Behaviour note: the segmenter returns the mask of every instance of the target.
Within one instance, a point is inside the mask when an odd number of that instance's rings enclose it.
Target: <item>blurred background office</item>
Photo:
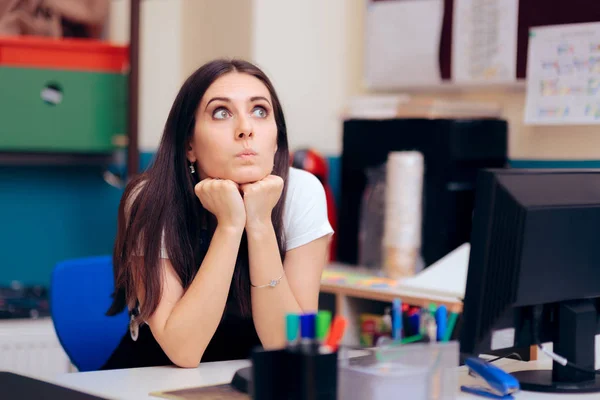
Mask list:
[[[330,261],[369,268],[376,275],[400,280],[429,266],[469,240],[475,177],[478,169],[488,167],[546,168],[600,168],[600,3],[590,0],[551,1],[535,0],[219,0],[0,0],[0,275],[0,367],[44,375],[70,368],[49,320],[51,283],[57,265],[69,260],[111,255],[116,229],[117,209],[126,181],[152,163],[171,104],[182,82],[201,64],[217,57],[239,57],[257,63],[271,78],[283,104],[295,165],[316,173],[327,188],[336,237]],[[376,204],[392,204],[396,192],[399,205],[416,201],[417,208],[401,208],[386,214]],[[396,173],[377,174],[393,152],[398,158]],[[31,317],[49,322],[32,328],[23,322]],[[400,232],[390,230],[387,220],[408,226]],[[383,184],[387,191],[377,194],[377,184]],[[391,182],[403,182],[394,193]],[[407,222],[406,213],[418,217]],[[406,243],[414,252],[404,253]],[[417,188],[410,193],[407,182]],[[380,210],[369,217],[368,210]]]

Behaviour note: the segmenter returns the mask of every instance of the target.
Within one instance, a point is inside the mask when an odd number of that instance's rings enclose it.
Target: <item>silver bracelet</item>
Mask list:
[[[255,288],[264,288],[269,287],[273,288],[274,287],[280,282],[284,275],[284,273],[282,273],[282,275],[275,279],[271,280],[268,284],[257,286],[253,284],[250,281],[251,286]]]

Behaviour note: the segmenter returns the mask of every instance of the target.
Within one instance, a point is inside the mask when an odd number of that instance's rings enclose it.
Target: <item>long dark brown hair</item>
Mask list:
[[[216,227],[216,218],[202,206],[193,189],[199,178],[190,172],[186,152],[187,146],[194,132],[196,111],[206,91],[213,82],[225,74],[233,72],[245,73],[258,78],[270,92],[277,129],[277,150],[275,155],[273,173],[283,178],[285,183],[283,192],[272,213],[272,219],[282,260],[284,255],[283,209],[289,169],[289,154],[286,127],[281,104],[270,80],[258,67],[246,61],[218,59],[207,63],[194,72],[182,86],[171,108],[159,147],[151,167],[144,173],[136,177],[127,185],[119,206],[117,235],[114,249],[113,262],[115,286],[112,305],[106,314],[111,315],[119,314],[126,306],[133,308],[137,302],[136,287],[144,287],[145,298],[138,317],[142,321],[147,319],[155,310],[160,300],[162,288],[162,273],[159,260],[163,231],[167,255],[184,288],[190,285],[200,266],[208,248],[208,244]],[[229,295],[237,304],[242,315],[249,316],[251,312],[248,250],[246,235],[243,234]]]

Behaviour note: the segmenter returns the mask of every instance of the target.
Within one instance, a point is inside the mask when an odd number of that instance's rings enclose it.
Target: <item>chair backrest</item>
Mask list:
[[[51,312],[55,329],[60,342],[73,364],[80,371],[91,371],[99,369],[108,359],[128,329],[128,314],[127,309],[115,316],[105,316],[112,300],[111,296],[114,286],[112,268],[112,261],[110,256],[102,256],[69,260],[58,263],[54,268],[51,281],[50,302]]]

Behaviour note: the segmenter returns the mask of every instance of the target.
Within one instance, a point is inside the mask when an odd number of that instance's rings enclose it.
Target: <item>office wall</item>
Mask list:
[[[450,100],[491,101],[500,103],[504,108],[504,116],[509,122],[510,131],[509,142],[509,155],[512,160],[522,160],[529,161],[533,160],[566,161],[578,160],[585,161],[595,161],[600,160],[600,126],[589,125],[585,126],[528,126],[524,124],[525,93],[524,89],[505,89],[507,90],[484,91],[449,93],[436,93],[437,96]]]
[[[140,8],[140,57],[139,114],[139,147],[143,157],[151,154],[157,150],[168,113],[179,88],[184,79],[182,72],[183,58],[182,22],[184,10],[183,0],[142,0]],[[108,39],[116,43],[128,44],[129,40],[129,16],[130,4],[129,0],[112,0],[107,32]]]
[[[327,154],[337,154],[341,149],[341,127],[339,116],[347,96],[349,83],[347,62],[348,18],[350,3],[346,0],[305,0],[301,1],[255,0],[253,10],[253,58],[268,73],[280,95],[286,115],[291,147],[314,147]]]
[[[182,76],[186,77],[203,64],[213,59],[223,57],[252,59],[252,24],[253,0],[227,0],[211,1],[183,0],[182,5],[181,36]]]
[[[341,151],[341,125],[339,114],[350,95],[376,93],[367,89],[362,82],[365,0],[306,0],[301,2],[286,0],[232,0],[210,1],[184,0],[143,0],[142,5],[142,55],[140,115],[140,145],[143,151],[150,151],[157,146],[165,119],[176,92],[185,77],[201,64],[215,57],[243,57],[257,62],[272,78],[284,105],[292,148],[311,146],[333,157]],[[509,154],[513,159],[600,160],[600,130],[593,126],[570,126],[532,127],[523,125],[524,89],[412,93],[416,96],[436,96],[451,100],[496,101],[502,104],[511,128]],[[117,40],[126,40],[128,0],[112,0],[115,25],[110,34]]]
[[[478,90],[470,91],[457,89],[452,90],[429,91],[425,93],[409,93],[417,97],[426,97],[435,96],[449,100],[487,101],[498,102],[503,106],[505,117],[510,125],[509,148],[509,155],[512,160],[519,161],[526,161],[523,165],[536,165],[526,162],[533,160],[545,160],[550,162],[542,165],[558,166],[562,165],[577,166],[577,163],[563,163],[559,161],[590,161],[595,162],[600,160],[600,126],[526,126],[523,122],[525,99],[525,87],[520,88],[489,90]],[[348,63],[354,66],[355,70],[350,74],[354,80],[349,86],[351,94],[360,94],[377,93],[366,88],[362,81],[363,59],[362,50],[364,28],[363,21],[366,10],[364,0],[351,0],[351,17],[353,29],[348,30],[350,42],[358,44],[351,47],[347,59]],[[583,162],[583,166],[595,165],[595,163]]]
[[[284,106],[291,148],[314,147],[327,154],[338,154],[341,149],[341,125],[339,116],[350,88],[356,80],[348,73],[357,69],[348,65],[348,54],[354,51],[353,44],[348,41],[353,12],[352,5],[360,1],[330,0],[325,2],[318,0],[291,1],[287,0],[230,0],[210,1],[188,0],[143,0],[142,5],[142,49],[141,87],[147,92],[140,99],[140,146],[143,151],[148,151],[157,145],[160,135],[159,128],[163,123],[175,93],[185,78],[202,63],[217,57],[241,57],[257,63],[272,79]],[[126,40],[129,0],[113,0],[110,35],[113,40]]]
[[[38,284],[47,285],[50,281],[51,272],[56,262],[69,258],[111,253],[116,229],[117,208],[122,191],[109,185],[102,179],[102,169],[89,167],[26,167],[0,166],[0,252],[2,256],[0,267],[0,286],[7,285],[14,281],[19,281],[25,284]]]

